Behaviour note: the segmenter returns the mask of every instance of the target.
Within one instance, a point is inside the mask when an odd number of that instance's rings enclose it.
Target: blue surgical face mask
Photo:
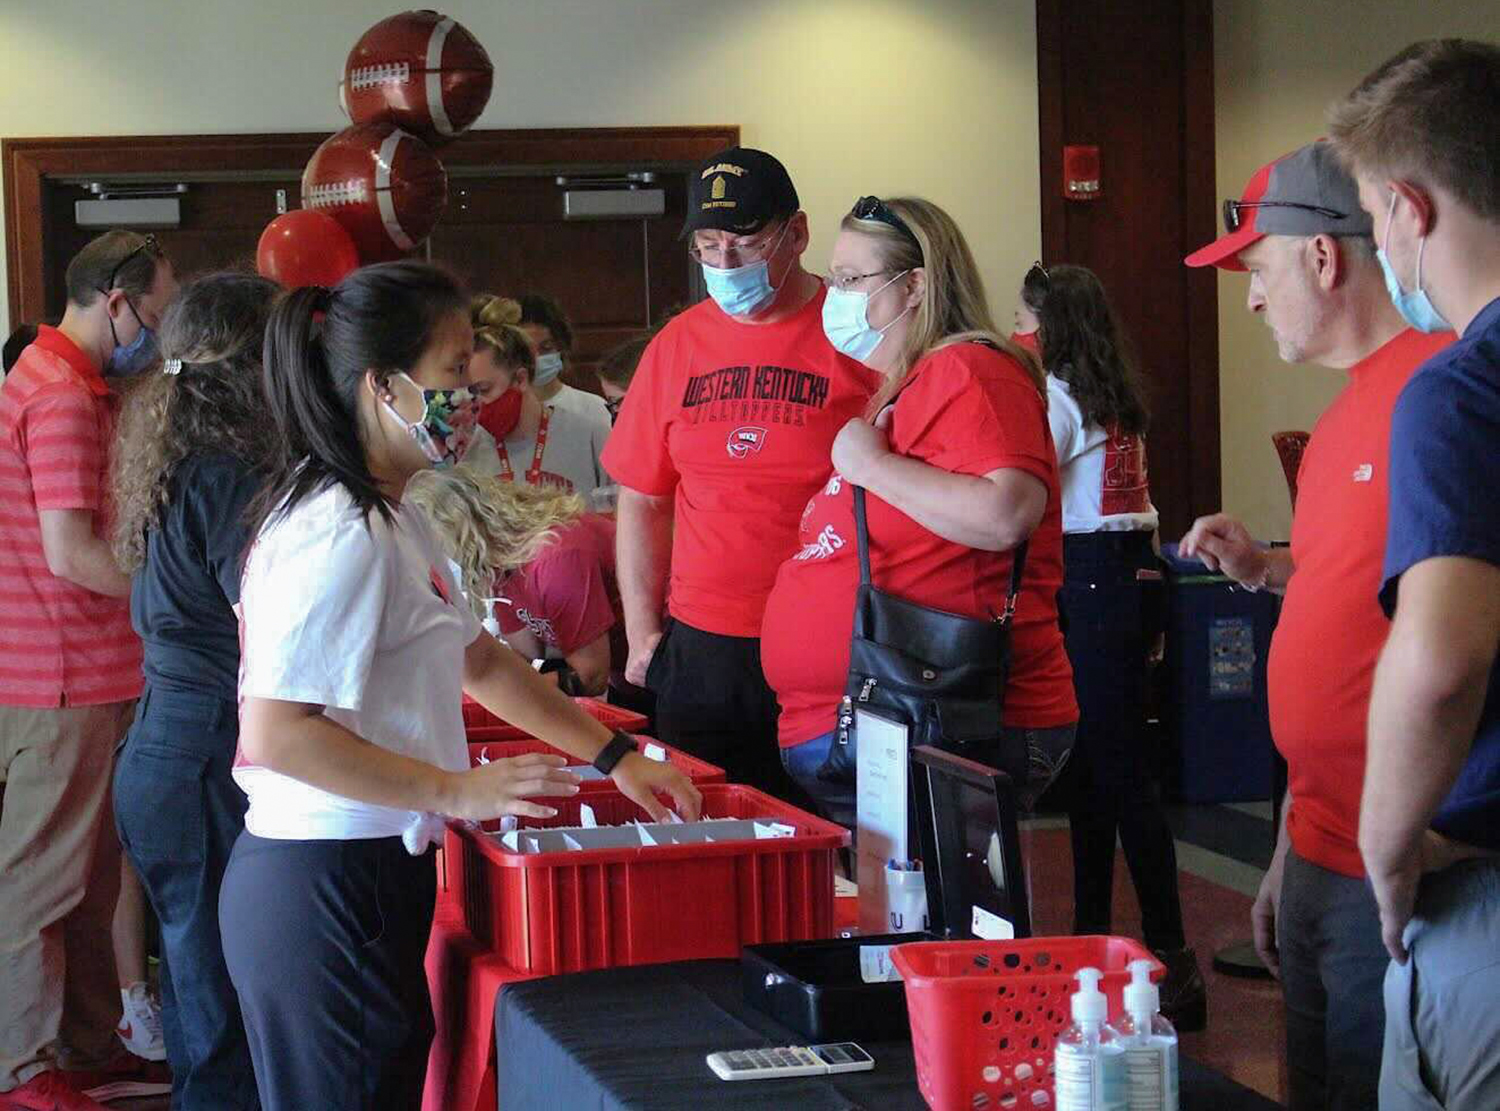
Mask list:
[[[735,268],[716,268],[700,262],[708,293],[725,313],[732,316],[748,316],[762,307],[775,296],[778,287],[771,285],[769,273],[769,260],[775,253],[791,224],[786,224],[768,254],[767,259]]]
[[[126,302],[137,321],[139,328],[136,338],[127,346],[120,346],[115,330],[114,321],[110,317],[110,326],[115,345],[108,362],[107,372],[112,376],[127,377],[138,374],[154,364],[159,356],[156,333],[144,325],[132,302],[127,297]]]
[[[536,386],[546,386],[560,375],[564,366],[564,361],[560,353],[554,352],[547,352],[536,357],[533,381]]]
[[[872,293],[840,290],[831,287],[827,290],[822,312],[823,330],[830,343],[842,353],[863,363],[867,362],[884,337],[886,331],[910,311],[910,305],[881,329],[870,327],[867,316],[869,300],[910,271],[904,270],[895,275]]]
[[[1422,265],[1426,236],[1419,238],[1416,267],[1415,289],[1408,293],[1403,290],[1383,246],[1377,250],[1377,256],[1383,271],[1389,296],[1399,313],[1410,326],[1425,333],[1431,333],[1452,330],[1452,326],[1433,305],[1422,285]],[[1393,214],[1398,195],[1393,192],[1383,239],[1388,246]]]

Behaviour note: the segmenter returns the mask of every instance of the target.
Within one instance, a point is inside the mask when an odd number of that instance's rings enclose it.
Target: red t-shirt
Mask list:
[[[708,300],[676,316],[646,349],[601,461],[620,485],[651,496],[675,494],[669,613],[695,628],[725,636],[758,637],[766,598],[782,561],[796,548],[797,513],[829,473],[831,444],[844,422],[861,414],[879,379],[875,373],[835,351],[824,335],[821,321],[823,290],[792,317],[774,324],[752,325],[733,320]]]
[[[1365,875],[1356,839],[1365,762],[1367,718],[1375,665],[1390,628],[1377,600],[1386,541],[1390,425],[1396,398],[1419,364],[1454,339],[1451,333],[1427,335],[1407,329],[1351,369],[1349,383],[1317,422],[1300,466],[1290,548],[1294,566],[1267,661],[1271,726],[1277,746],[1288,761],[1292,805],[1287,818],[1290,840],[1297,853],[1314,864],[1354,878]]]
[[[100,595],[51,573],[41,543],[40,510],[87,510],[93,513],[95,535],[109,535],[108,464],[118,402],[90,359],[63,332],[41,325],[36,341],[25,349],[0,388],[0,704],[33,707],[97,705],[134,699],[142,691],[142,646],[130,623],[128,599]]]
[[[1048,506],[1030,541],[1012,637],[1012,665],[1004,712],[1007,726],[1038,728],[1066,725],[1079,718],[1070,669],[1058,624],[1056,594],[1062,583],[1062,547],[1058,474],[1042,397],[1021,366],[1008,356],[979,344],[958,344],[921,359],[897,398],[888,429],[891,450],[949,472],[980,475],[1002,468],[1020,469],[1047,483]],[[781,705],[780,737],[783,747],[798,744],[833,730],[847,677],[855,595],[859,577],[851,487],[837,472],[807,504],[800,525],[801,549],[781,566],[766,607],[761,646],[763,670]],[[991,617],[1002,612],[1009,587],[1012,554],[982,551],[942,539],[871,493],[867,498],[873,582],[883,590],[927,606],[971,617]]]
[[[503,636],[527,629],[564,657],[610,632],[613,665],[622,669],[625,660],[624,629],[615,570],[615,527],[613,519],[597,514],[586,514],[573,524],[559,531],[555,540],[527,565],[499,579],[494,587],[500,596],[510,601],[497,603],[494,611]]]

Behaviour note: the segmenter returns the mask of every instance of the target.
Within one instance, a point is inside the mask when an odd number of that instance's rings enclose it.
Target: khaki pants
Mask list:
[[[10,1090],[49,1068],[97,1068],[115,1053],[114,1028],[120,1016],[120,1001],[111,938],[111,923],[119,889],[120,849],[112,817],[110,786],[114,749],[131,724],[134,702],[48,709],[0,706],[0,1092]]]

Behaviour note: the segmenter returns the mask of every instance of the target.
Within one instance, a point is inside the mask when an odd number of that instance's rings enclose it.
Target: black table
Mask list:
[[[802,1043],[806,1040],[743,1002],[738,961],[714,960],[626,968],[553,977],[511,985],[499,993],[495,1015],[499,1111],[553,1111],[557,1109],[641,1109],[645,1111],[700,1111],[704,1108],[827,1111],[926,1111],[918,1091],[910,1041],[862,1042],[877,1062],[873,1072],[729,1084],[716,1079],[704,1061],[709,1051]],[[1270,1111],[1279,1105],[1211,1070],[1184,1059],[1181,1063],[1181,1107],[1217,1111]]]

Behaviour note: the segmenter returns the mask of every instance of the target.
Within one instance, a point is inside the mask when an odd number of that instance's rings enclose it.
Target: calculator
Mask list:
[[[707,1055],[707,1064],[720,1079],[730,1081],[785,1078],[871,1070],[874,1066],[873,1058],[856,1043],[848,1042],[809,1046],[795,1046],[715,1052]]]

